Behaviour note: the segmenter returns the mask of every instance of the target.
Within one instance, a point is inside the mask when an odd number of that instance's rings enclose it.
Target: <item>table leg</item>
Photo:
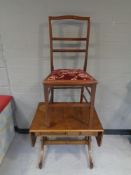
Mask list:
[[[42,136],[40,139],[41,143],[40,157],[39,159],[38,166],[41,170],[43,163],[44,149],[44,145],[45,137]]]
[[[93,162],[91,154],[91,136],[88,136],[88,151],[89,165],[90,169],[94,168],[93,167]]]
[[[103,134],[103,132],[98,132],[98,135],[96,137],[97,145],[100,146],[101,146],[102,142]]]
[[[35,134],[36,133],[30,133],[30,138],[32,146],[33,148],[36,142],[36,138],[37,138]]]

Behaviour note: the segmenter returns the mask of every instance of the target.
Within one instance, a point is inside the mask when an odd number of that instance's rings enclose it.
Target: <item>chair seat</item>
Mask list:
[[[95,79],[90,75],[86,72],[80,69],[56,69],[55,71],[54,69],[48,77],[47,80],[70,80],[74,81],[75,80],[83,80],[94,81]]]

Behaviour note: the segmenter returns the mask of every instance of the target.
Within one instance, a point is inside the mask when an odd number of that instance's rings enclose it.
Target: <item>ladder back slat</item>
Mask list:
[[[59,41],[59,40],[62,41],[86,41],[88,39],[86,38],[66,38],[62,37],[64,38],[60,37],[53,37],[52,40]]]
[[[53,52],[86,52],[86,49],[53,49]]]

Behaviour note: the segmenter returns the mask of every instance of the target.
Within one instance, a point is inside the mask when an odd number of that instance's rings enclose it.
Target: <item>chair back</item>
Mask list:
[[[90,17],[85,17],[70,15],[67,15],[63,16],[49,16],[49,29],[50,47],[50,61],[51,71],[55,70],[54,69],[54,53],[59,52],[63,53],[67,52],[78,53],[84,53],[84,62],[83,69],[85,72],[87,67],[88,51],[89,40],[90,30]],[[67,25],[69,28],[67,31],[67,33],[65,32],[67,28],[66,29]],[[70,26],[73,26],[74,28],[70,29]],[[58,28],[58,31],[54,29],[57,28]],[[59,45],[56,44],[60,41]],[[75,34],[75,28],[76,30],[77,31]],[[56,26],[58,27],[54,27],[55,26]]]

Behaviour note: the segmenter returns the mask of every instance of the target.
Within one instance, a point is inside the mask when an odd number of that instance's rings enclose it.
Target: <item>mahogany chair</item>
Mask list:
[[[90,127],[92,126],[94,106],[96,87],[97,81],[86,71],[87,67],[88,51],[89,44],[90,28],[90,17],[86,17],[74,16],[64,15],[66,16],[50,16],[49,19],[49,27],[50,47],[50,64],[51,72],[45,79],[43,83],[44,87],[45,102],[46,110],[46,118],[45,118],[47,127],[50,127],[50,122],[48,116],[48,108],[52,103],[55,105],[66,105],[70,105],[77,106],[90,105],[90,110],[89,123],[88,123]],[[62,54],[67,52],[72,53],[83,53],[84,55],[84,63],[83,68],[79,69],[77,68],[70,69],[64,68],[60,69],[56,69],[54,65],[54,53],[56,53],[57,52],[62,52]],[[84,36],[73,37],[63,36],[54,36],[53,29],[54,22],[62,22],[68,25],[68,23],[65,23],[65,21],[69,21],[69,25],[77,23],[78,24],[81,22],[85,24],[86,24],[86,35]],[[66,89],[68,88],[73,88],[75,89],[79,88],[81,89],[80,98],[80,102],[66,103],[58,103],[54,102],[54,89]],[[84,43],[84,48],[68,48],[55,48],[54,42],[67,42],[72,43],[76,42]],[[84,94],[84,91],[87,91],[90,97],[89,101],[87,98]]]
[[[43,83],[44,87],[45,102],[39,103],[37,110],[30,129],[30,133],[32,144],[34,147],[37,137],[40,137],[41,141],[41,147],[40,156],[38,164],[39,168],[42,168],[43,157],[44,153],[44,145],[55,144],[81,144],[88,145],[88,152],[89,164],[90,168],[93,168],[93,160],[91,154],[91,137],[95,136],[98,146],[102,144],[103,129],[98,116],[95,110],[94,105],[95,96],[97,81],[86,71],[87,67],[88,49],[89,44],[90,26],[90,17],[70,16],[53,16],[49,17],[50,51],[50,62],[51,72],[45,79]],[[67,52],[76,53],[73,58],[77,59],[78,53],[84,54],[84,63],[82,68],[74,68],[70,69],[66,68],[56,68],[54,61],[54,57],[56,52],[61,53],[62,59],[66,59],[68,55],[69,59],[73,59],[67,53]],[[54,96],[54,89],[80,89],[80,100],[77,102],[56,102]],[[69,25],[82,26],[81,23],[82,22],[86,23],[86,35],[84,36],[79,33],[77,37],[73,35],[72,37],[66,36],[62,29],[59,30],[60,36],[54,36],[54,32],[53,25],[57,23],[60,28],[63,27],[64,25],[64,30],[68,30],[65,25],[71,26]],[[63,42],[76,43],[75,47],[72,48],[72,44],[63,44]],[[59,40],[60,44],[56,46],[53,42],[58,42]],[[55,136],[55,139],[50,139],[49,135],[50,136]],[[84,44],[84,49],[79,43],[79,42]],[[69,46],[67,47],[57,47],[59,46],[64,46]],[[73,136],[77,136],[77,138],[71,137]],[[83,31],[81,28],[79,32]],[[61,26],[60,22],[62,22],[62,26]],[[82,54],[80,58],[82,60]],[[78,136],[84,136],[81,138]]]

